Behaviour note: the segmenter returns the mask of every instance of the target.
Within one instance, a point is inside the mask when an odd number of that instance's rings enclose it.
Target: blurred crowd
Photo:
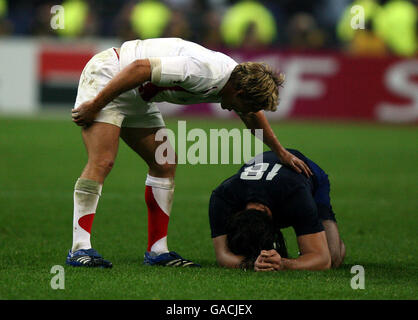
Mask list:
[[[275,0],[270,1],[256,0],[57,0],[0,0],[0,36],[44,36],[74,38],[91,37],[118,38],[122,41],[139,38],[170,37],[179,37],[193,41],[213,49],[226,47],[233,48],[260,49],[268,47],[276,47],[294,50],[340,49],[356,55],[383,55],[392,54],[404,56],[416,56],[418,45],[418,0]],[[51,26],[51,8],[56,5],[61,5],[64,9],[64,29],[54,30]]]

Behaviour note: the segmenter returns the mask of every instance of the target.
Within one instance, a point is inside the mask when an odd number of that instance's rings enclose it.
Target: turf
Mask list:
[[[125,145],[121,143],[116,165],[106,181],[93,227],[92,243],[97,250],[114,264],[113,269],[79,269],[66,266],[64,262],[72,240],[72,196],[74,184],[86,161],[86,156],[78,128],[68,120],[39,118],[33,119],[2,117],[0,123],[0,299],[139,299],[143,300],[174,299],[190,300],[239,299],[262,300],[297,299],[416,299],[418,291],[417,220],[418,137],[416,127],[384,126],[367,124],[290,122],[277,123],[272,126],[283,144],[300,150],[323,167],[330,176],[332,204],[336,213],[341,235],[347,247],[347,255],[344,265],[339,269],[320,272],[292,271],[269,273],[223,269],[216,265],[209,228],[207,207],[210,193],[221,181],[235,172],[240,165],[178,165],[175,198],[169,228],[169,247],[185,257],[201,264],[202,269],[179,269],[147,267],[141,264],[147,240],[147,220],[144,196],[145,164]],[[187,119],[187,128],[242,128],[240,122]],[[53,290],[49,284],[53,276],[50,272],[53,265],[63,265],[65,272],[65,290]],[[353,275],[350,271],[353,265],[362,265],[365,270],[365,290],[353,290],[349,284]],[[284,231],[291,256],[297,254],[295,238],[291,229]],[[177,119],[167,119],[168,128],[177,129]]]

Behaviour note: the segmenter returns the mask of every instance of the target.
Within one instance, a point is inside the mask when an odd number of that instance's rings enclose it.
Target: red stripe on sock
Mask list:
[[[91,230],[95,213],[90,213],[92,214],[88,214],[82,217],[78,220],[78,224],[86,231],[89,233],[91,233]]]
[[[145,186],[145,201],[147,205],[148,211],[148,246],[147,251],[150,251],[153,244],[160,239],[167,236],[168,225],[169,221],[169,217],[160,207],[154,197],[151,186]]]

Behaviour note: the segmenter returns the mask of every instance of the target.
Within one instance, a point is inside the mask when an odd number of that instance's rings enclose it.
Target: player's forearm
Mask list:
[[[255,129],[263,129],[263,142],[274,152],[280,157],[286,151],[277,138],[272,129],[263,111],[259,111],[259,112],[247,115],[244,115],[242,119],[246,125],[248,129],[250,129],[253,134],[255,133]]]
[[[94,99],[94,107],[98,110],[103,108],[121,94],[127,91],[137,87],[143,83],[150,80],[151,76],[151,69],[150,64],[148,60],[136,60],[130,64],[116,75]]]
[[[240,268],[244,257],[233,254],[229,249],[227,245],[227,235],[222,235],[216,237],[212,239],[213,241],[214,248],[217,262],[220,266],[228,268]]]
[[[234,255],[232,254],[227,254],[229,255],[224,255],[221,257],[217,257],[218,264],[223,267],[228,268],[240,268],[242,265],[243,259],[244,261],[243,257]]]
[[[240,268],[244,259],[244,257],[236,255],[230,252],[216,252],[216,258],[219,265],[226,268]]]
[[[331,260],[330,256],[322,255],[314,253],[310,253],[301,256],[296,259],[288,259],[282,258],[281,263],[281,269],[284,270],[323,270],[331,268]]]

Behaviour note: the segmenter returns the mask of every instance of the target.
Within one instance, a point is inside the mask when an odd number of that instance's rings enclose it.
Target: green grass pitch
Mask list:
[[[418,291],[418,260],[417,256],[418,204],[417,182],[418,136],[416,127],[385,126],[366,124],[290,122],[274,123],[273,127],[279,139],[285,146],[299,149],[325,169],[331,179],[331,195],[341,234],[347,248],[345,263],[340,269],[320,272],[292,271],[269,273],[223,269],[216,265],[208,221],[208,202],[210,193],[221,181],[235,172],[240,165],[179,165],[176,177],[176,188],[168,238],[169,248],[202,265],[201,269],[152,268],[141,265],[147,241],[147,217],[144,199],[144,184],[147,166],[122,142],[115,166],[104,186],[92,231],[92,245],[107,259],[114,263],[113,269],[78,269],[65,266],[65,258],[72,241],[72,205],[73,187],[86,161],[86,155],[78,128],[68,119],[31,119],[2,117],[0,121],[0,299],[169,299],[192,300],[239,299],[262,300],[299,299],[416,299]],[[187,119],[187,128],[243,128],[241,123],[232,121]],[[50,271],[54,265],[63,265],[65,272],[65,290],[53,290],[49,284],[53,276]],[[353,290],[349,284],[354,275],[350,272],[352,265],[362,265],[365,270],[365,289]],[[284,233],[292,257],[298,253],[293,230],[286,229]],[[173,130],[177,129],[177,119],[167,119],[167,126]]]

